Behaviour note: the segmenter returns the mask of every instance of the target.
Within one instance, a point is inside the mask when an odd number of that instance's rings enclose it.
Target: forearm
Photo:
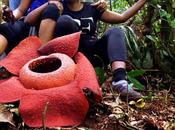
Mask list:
[[[15,20],[16,20],[22,17],[23,15],[24,17],[25,12],[26,12],[30,5],[33,0],[21,0],[20,4],[17,9],[16,8],[13,12],[13,16],[14,14]]]
[[[47,7],[48,3],[46,3],[44,4],[31,12],[25,17],[25,23],[27,23],[31,25],[32,25],[36,24],[39,18],[39,17],[45,8]]]
[[[136,14],[141,8],[142,6],[143,8],[144,3],[145,5],[146,0],[138,0],[133,6],[128,9],[123,13],[122,12],[123,21],[126,21],[127,20]]]
[[[146,0],[140,0],[137,2],[131,7],[124,12],[125,13],[120,14],[113,11],[106,10],[102,15],[101,20],[108,23],[112,23],[114,24],[126,22],[126,21],[137,13],[140,9],[145,4]]]
[[[13,16],[14,14],[15,20],[16,20],[20,18],[24,15],[25,12],[22,11],[17,8],[17,10],[16,8],[13,12]]]

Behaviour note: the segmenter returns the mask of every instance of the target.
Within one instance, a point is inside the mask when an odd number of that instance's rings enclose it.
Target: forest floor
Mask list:
[[[111,78],[110,74],[107,74],[105,82],[101,85],[101,89],[103,97],[102,102],[98,103],[99,104],[92,103],[88,114],[85,120],[81,126],[74,127],[54,128],[30,128],[26,126],[18,115],[18,111],[17,107],[13,106],[13,104],[4,105],[0,105],[0,130],[59,130],[175,130],[175,88],[172,82],[164,79],[163,73],[154,70],[148,72],[145,76],[144,74],[144,79],[147,79],[145,86],[145,90],[140,92],[144,95],[144,101],[145,105],[141,107],[131,102],[127,103],[128,102],[121,101],[118,94],[111,91]]]

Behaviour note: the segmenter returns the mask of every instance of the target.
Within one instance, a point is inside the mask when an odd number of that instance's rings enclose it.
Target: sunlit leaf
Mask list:
[[[173,20],[170,22],[170,26],[173,28],[175,28],[175,20]]]
[[[130,100],[129,105],[134,105],[138,108],[143,108],[145,106],[145,102],[144,99],[140,98],[142,99],[140,99],[136,101],[131,101]]]
[[[144,70],[143,70],[132,70],[127,73],[130,77],[132,77],[142,76],[145,72]]]

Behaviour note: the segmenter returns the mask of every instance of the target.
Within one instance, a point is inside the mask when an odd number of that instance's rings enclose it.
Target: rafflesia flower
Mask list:
[[[42,114],[45,109],[44,122],[46,127],[55,126],[73,126],[81,124],[85,117],[89,108],[88,102],[82,90],[87,88],[93,92],[94,100],[98,102],[101,98],[101,95],[95,72],[92,66],[85,56],[81,53],[77,52],[79,43],[80,33],[77,33],[71,34],[54,39],[44,46],[40,47],[42,42],[36,37],[29,37],[21,42],[8,54],[6,58],[0,61],[0,65],[4,67],[14,75],[7,79],[0,80],[0,103],[4,103],[18,101],[20,102],[19,107],[19,111],[21,116],[23,120],[28,126],[33,127],[42,127],[42,122],[43,116]]]

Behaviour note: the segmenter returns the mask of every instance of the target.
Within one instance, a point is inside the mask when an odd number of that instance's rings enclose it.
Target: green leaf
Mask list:
[[[175,20],[173,20],[170,22],[170,26],[173,28],[175,28]]]
[[[95,67],[95,70],[98,77],[99,84],[102,84],[104,82],[105,78],[104,73],[105,73],[103,69],[99,67]]]
[[[130,45],[135,54],[134,55],[138,58],[140,58],[140,49],[138,45],[136,35],[131,27],[127,26],[126,27],[128,30],[128,35],[130,43]]]
[[[129,81],[133,83],[134,84],[134,88],[135,87],[139,90],[143,90],[144,88],[144,87],[139,81],[134,78],[133,78],[128,75],[128,77]]]
[[[143,68],[144,68],[148,69],[153,67],[153,57],[151,55],[150,51],[147,49],[146,55],[143,62]]]
[[[136,68],[141,68],[141,63],[140,59],[138,59],[133,56],[132,58],[132,62]]]
[[[152,101],[154,97],[154,93],[153,92],[149,92],[148,95],[143,97],[145,100]]]
[[[127,75],[131,77],[134,77],[141,76],[146,72],[142,70],[133,70],[127,73]]]
[[[157,43],[157,39],[154,37],[150,35],[146,35],[147,38],[155,43]]]

